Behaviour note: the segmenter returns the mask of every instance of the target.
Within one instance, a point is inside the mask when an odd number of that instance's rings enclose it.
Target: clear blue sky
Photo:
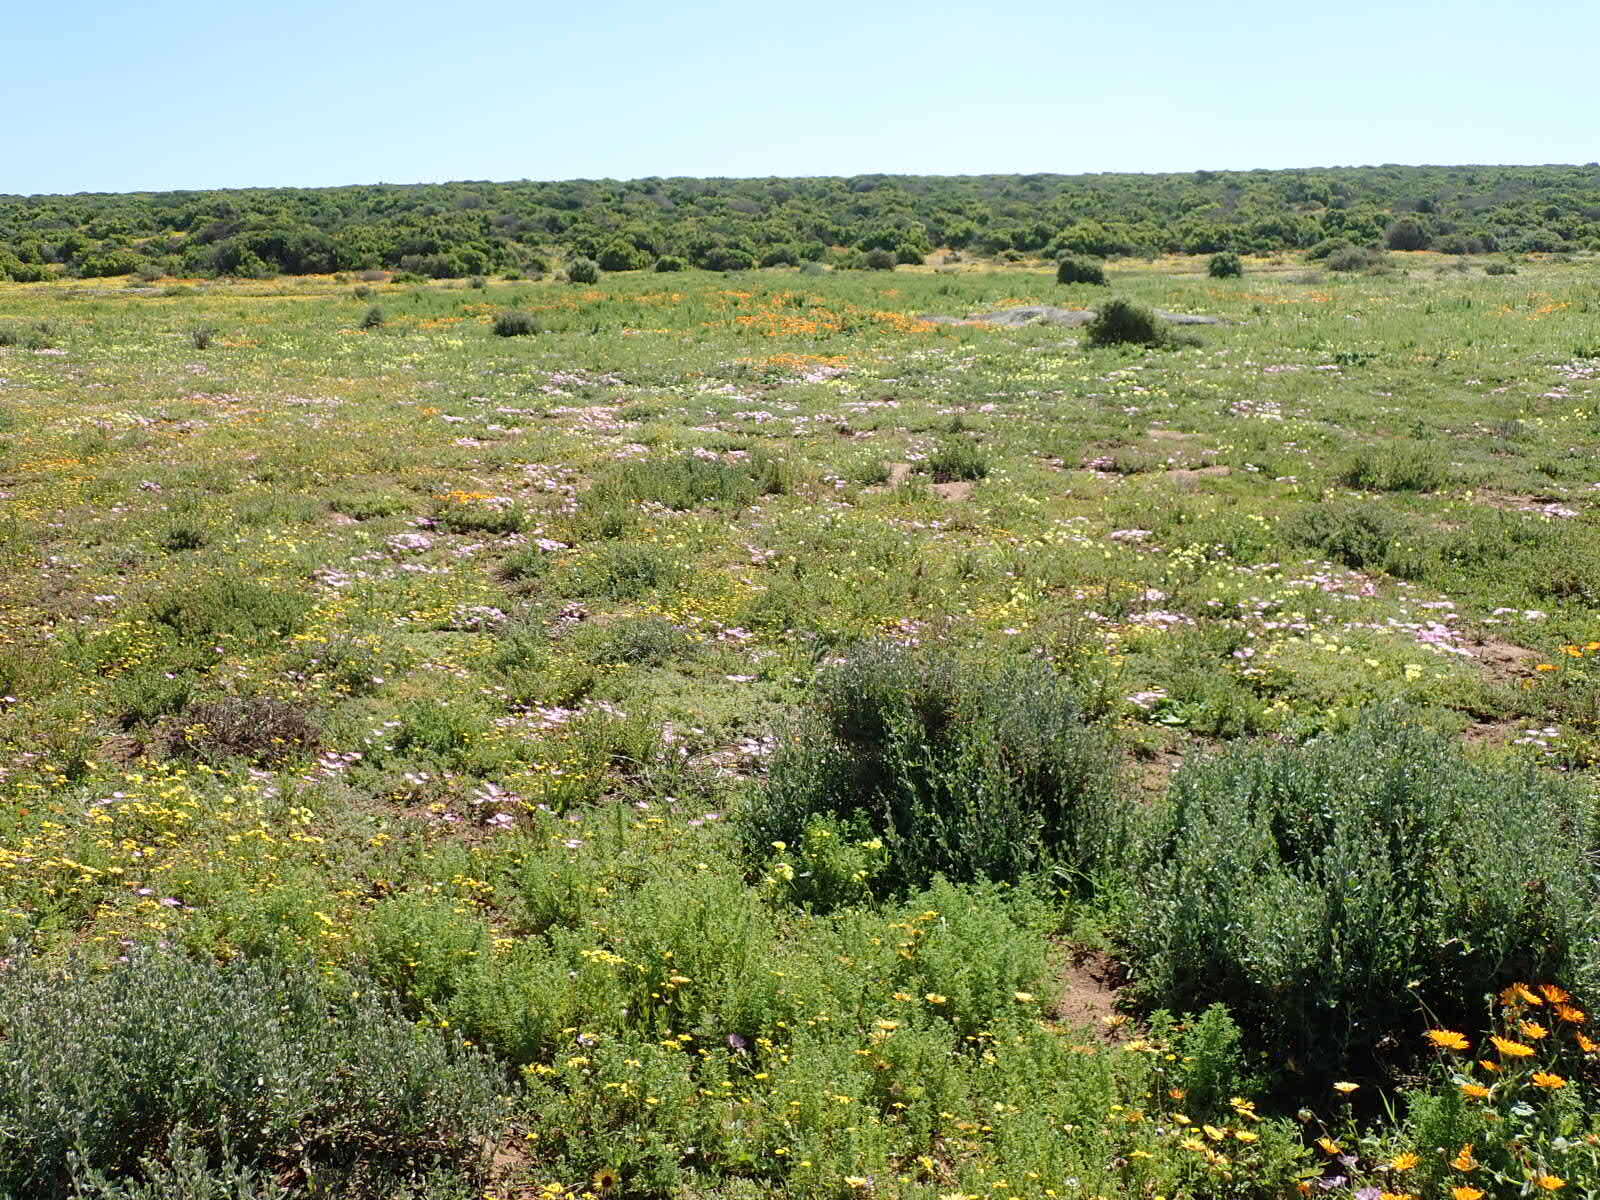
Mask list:
[[[1600,159],[1594,82],[1600,1],[1552,0],[1520,10],[1499,0],[1375,3],[997,0],[991,5],[819,0],[799,4],[532,0],[265,0],[253,5],[204,0],[91,0],[77,4],[4,4],[0,194],[523,178],[1197,170],[1380,163],[1577,163]]]

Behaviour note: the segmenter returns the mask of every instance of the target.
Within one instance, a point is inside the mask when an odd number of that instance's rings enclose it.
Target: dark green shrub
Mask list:
[[[315,970],[244,961],[220,967],[167,953],[136,952],[108,970],[48,967],[23,956],[0,974],[0,1112],[0,1194],[52,1200],[80,1194],[80,1183],[135,1176],[143,1159],[163,1160],[174,1143],[202,1152],[211,1162],[252,1163],[267,1173],[312,1171],[340,1196],[388,1197],[402,1180],[430,1164],[460,1164],[470,1177],[477,1162],[475,1144],[498,1124],[498,1074],[480,1055],[439,1032],[416,1028],[362,989],[341,988],[339,1002],[327,998]]]
[[[210,542],[210,532],[202,525],[188,520],[178,520],[167,526],[157,541],[162,549],[170,553],[184,552],[200,549]]]
[[[697,256],[697,265],[707,270],[719,272],[739,271],[751,269],[756,265],[756,257],[747,249],[740,246],[717,245],[706,249]]]
[[[474,275],[469,280],[468,286],[475,290],[484,290],[487,286],[487,281],[485,277],[481,275]]]
[[[1317,1094],[1329,1079],[1375,1072],[1385,1058],[1399,1065],[1415,1054],[1423,1021],[1458,1028],[1480,1015],[1483,996],[1517,979],[1579,978],[1592,969],[1600,899],[1588,861],[1596,846],[1591,812],[1568,783],[1526,764],[1481,765],[1468,760],[1453,741],[1409,725],[1394,711],[1372,711],[1350,732],[1324,737],[1305,746],[1240,745],[1179,770],[1142,854],[1133,860],[1118,934],[1144,1000],[1172,1011],[1197,1011],[1215,1002],[1228,1005],[1252,1045]]]
[[[897,264],[897,258],[893,251],[879,248],[866,251],[862,260],[865,267],[871,270],[893,270]]]
[[[593,284],[598,282],[600,271],[599,264],[591,259],[580,257],[572,260],[567,267],[567,275],[569,282],[576,284]]]
[[[1397,219],[1388,228],[1385,234],[1385,243],[1389,249],[1405,251],[1426,250],[1430,244],[1430,235],[1425,226],[1415,218],[1410,216]]]
[[[1057,266],[1056,281],[1060,284],[1086,284],[1102,286],[1107,285],[1103,264],[1092,259],[1074,255],[1066,255],[1060,259]]]
[[[433,516],[440,526],[453,533],[467,535],[484,533],[502,535],[520,532],[527,525],[527,515],[519,503],[490,503],[471,501],[465,503],[440,502],[433,511]]]
[[[1364,447],[1355,452],[1343,467],[1337,477],[1342,486],[1371,491],[1433,491],[1445,485],[1449,478],[1448,466],[1433,447],[1423,442],[1403,441],[1372,447]]]
[[[1107,301],[1085,328],[1089,344],[1100,347],[1127,344],[1160,347],[1168,341],[1166,331],[1153,310],[1124,299],[1117,298]]]
[[[1373,270],[1382,267],[1386,259],[1381,252],[1367,248],[1345,245],[1331,252],[1326,258],[1325,265],[1329,271],[1348,273]]]
[[[659,273],[669,273],[681,271],[687,269],[687,263],[683,258],[672,255],[663,255],[656,260],[654,270]]]
[[[540,324],[533,314],[519,310],[506,310],[496,316],[493,326],[493,333],[502,337],[528,336],[541,332]]]
[[[1210,278],[1237,278],[1243,275],[1243,262],[1238,254],[1231,252],[1220,252],[1210,257],[1207,270]]]
[[[601,270],[610,272],[639,270],[651,265],[651,258],[648,252],[641,249],[629,240],[619,238],[607,244],[600,253],[597,264]]]
[[[380,306],[375,305],[368,308],[360,322],[360,328],[367,330],[375,329],[384,325],[386,318],[384,311]]]
[[[1516,267],[1511,264],[1503,262],[1490,262],[1484,268],[1486,275],[1497,276],[1513,275],[1517,273]]]
[[[745,844],[758,861],[766,862],[772,842],[798,843],[816,816],[862,825],[885,842],[892,860],[881,881],[888,889],[922,886],[939,873],[956,880],[1016,880],[1044,868],[1078,879],[1098,870],[1125,837],[1128,815],[1118,796],[1116,763],[1108,737],[1085,723],[1070,687],[1043,664],[1030,662],[999,668],[962,664],[946,654],[869,644],[819,678],[808,717],[783,740],[765,785],[741,814]]]

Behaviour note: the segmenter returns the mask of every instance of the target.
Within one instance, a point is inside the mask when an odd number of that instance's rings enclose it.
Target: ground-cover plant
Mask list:
[[[1041,870],[1053,870],[1076,885],[1099,870],[1126,839],[1128,819],[1117,794],[1115,761],[1107,734],[1088,725],[1070,686],[1039,663],[1023,663],[988,669],[936,653],[916,653],[885,645],[867,645],[822,676],[810,718],[782,744],[768,780],[742,817],[748,847],[762,857],[774,842],[799,843],[816,816],[833,817],[882,839],[890,860],[879,881],[889,889],[920,885],[940,873],[950,878],[1016,881]]]
[[[766,454],[750,454],[730,462],[714,454],[680,453],[669,457],[618,464],[597,480],[585,499],[585,507],[591,509],[618,502],[633,504],[648,502],[683,511],[709,504],[739,508],[755,501],[759,496],[783,491],[785,484],[782,466]]]
[[[1302,747],[1244,745],[1180,771],[1143,852],[1130,863],[1126,907],[1117,920],[1141,992],[1150,1002],[1182,1012],[1224,1001],[1239,1018],[1252,1044],[1289,1066],[1290,1080],[1369,1075],[1404,1061],[1423,1012],[1445,1022],[1462,1020],[1475,997],[1531,975],[1588,978],[1597,968],[1592,949],[1597,908],[1592,878],[1583,865],[1595,846],[1592,813],[1577,791],[1522,764],[1474,764],[1444,738],[1408,724],[1400,714],[1379,711],[1348,733],[1327,735]]]

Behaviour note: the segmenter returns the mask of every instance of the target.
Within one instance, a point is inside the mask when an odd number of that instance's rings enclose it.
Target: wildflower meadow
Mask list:
[[[1451,256],[1403,249],[1364,273],[1257,254],[1111,260],[1103,281],[1059,281],[1055,262],[950,256],[883,269],[619,270],[588,263],[575,278],[103,278],[0,283],[0,1195],[21,1200],[712,1198],[1493,1200],[1600,1193],[1600,266],[1594,253]]]

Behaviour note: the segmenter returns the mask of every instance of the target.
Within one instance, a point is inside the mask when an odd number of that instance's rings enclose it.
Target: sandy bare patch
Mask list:
[[[1058,974],[1058,988],[1048,1010],[1049,1016],[1062,1024],[1091,1032],[1098,1041],[1109,1044],[1122,1040],[1124,1026],[1116,1012],[1116,988],[1121,980],[1121,967],[1105,955],[1093,951],[1076,953]]]

